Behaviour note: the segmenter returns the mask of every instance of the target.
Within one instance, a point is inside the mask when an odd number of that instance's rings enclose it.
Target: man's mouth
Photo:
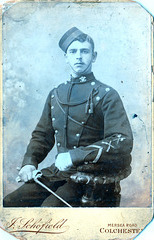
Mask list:
[[[75,65],[84,65],[84,63],[80,62],[78,63],[73,64]]]

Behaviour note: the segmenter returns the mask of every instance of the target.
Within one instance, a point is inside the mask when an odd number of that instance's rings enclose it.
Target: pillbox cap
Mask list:
[[[73,27],[67,31],[62,37],[59,42],[59,46],[65,53],[68,47],[76,38],[82,34],[85,34],[77,28],[75,27]]]

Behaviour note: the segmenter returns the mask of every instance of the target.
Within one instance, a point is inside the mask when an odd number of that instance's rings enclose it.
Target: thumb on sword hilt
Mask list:
[[[32,173],[32,178],[35,182],[35,180],[42,177],[42,172],[39,170],[34,170]],[[16,178],[16,182],[21,182],[21,180],[20,176],[17,176]],[[20,169],[21,168],[17,167],[17,170],[20,171]]]

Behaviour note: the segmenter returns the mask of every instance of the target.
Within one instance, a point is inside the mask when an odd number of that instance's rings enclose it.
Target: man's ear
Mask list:
[[[68,63],[68,59],[67,54],[66,52],[64,55],[66,63]]]
[[[97,56],[97,52],[93,52],[93,57],[92,62],[94,63],[96,60]]]

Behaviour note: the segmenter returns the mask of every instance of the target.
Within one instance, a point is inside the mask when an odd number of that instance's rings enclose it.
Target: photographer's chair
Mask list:
[[[89,172],[86,172],[80,171],[80,167],[78,168],[78,172],[74,174],[70,177],[72,181],[78,184],[82,184],[84,187],[84,194],[82,197],[80,205],[82,207],[86,207],[84,206],[91,207],[118,207],[120,204],[120,199],[121,197],[120,192],[121,190],[120,185],[120,181],[126,178],[130,175],[131,171],[131,165],[123,170],[120,170],[120,171],[113,174],[101,173],[97,173],[93,174]],[[88,169],[89,171],[89,166]]]

